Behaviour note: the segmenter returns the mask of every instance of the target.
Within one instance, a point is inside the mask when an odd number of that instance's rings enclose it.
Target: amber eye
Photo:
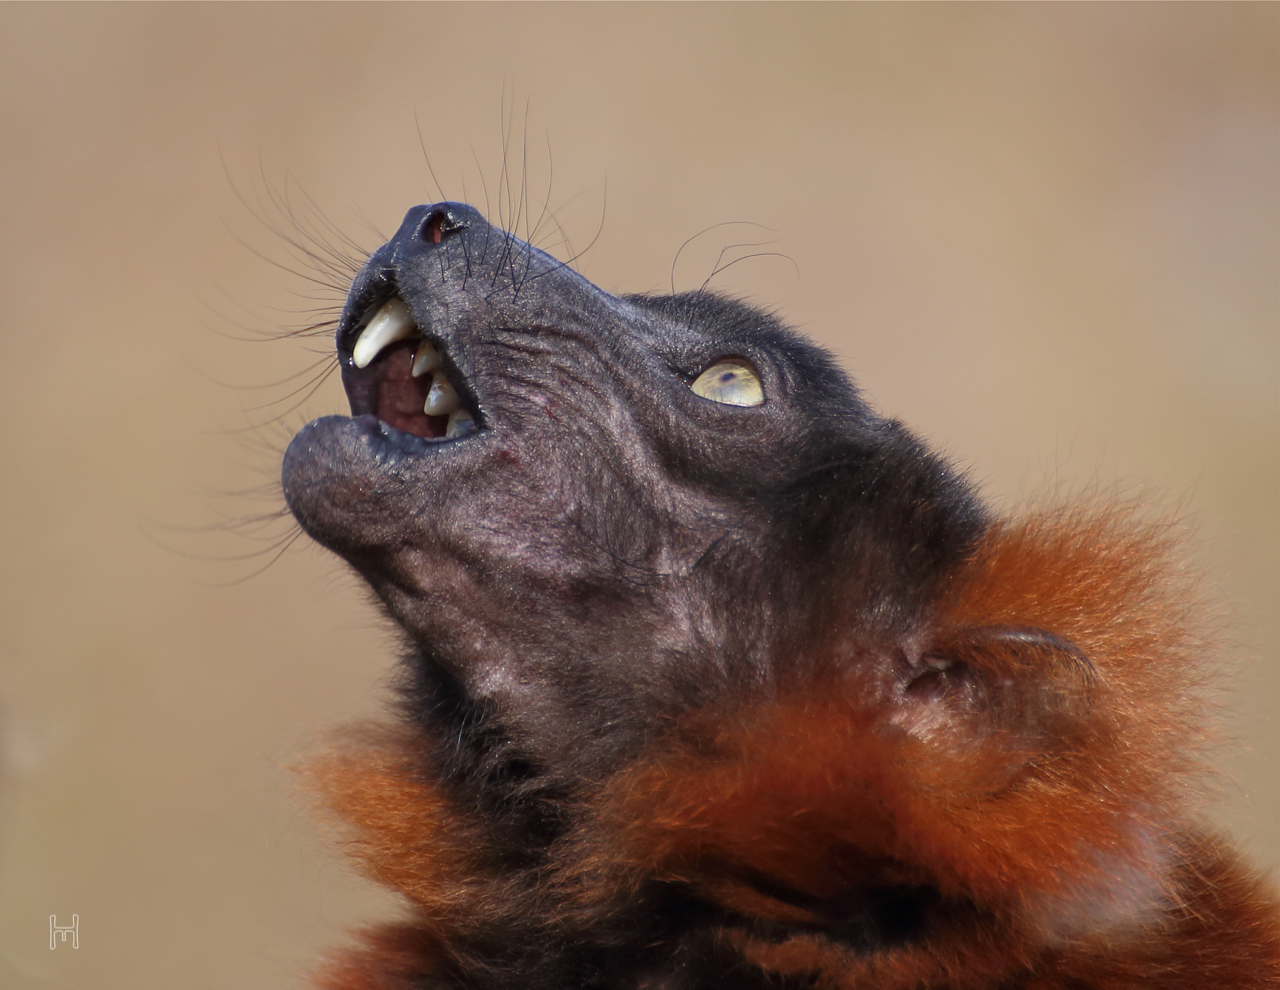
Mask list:
[[[728,359],[716,363],[701,374],[690,385],[695,394],[715,402],[737,406],[754,406],[764,403],[764,394],[760,380],[753,368],[742,360]]]

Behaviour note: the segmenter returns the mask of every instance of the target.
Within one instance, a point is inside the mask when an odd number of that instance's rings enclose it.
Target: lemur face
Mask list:
[[[337,334],[337,349],[352,416],[317,419],[293,439],[282,476],[289,506],[309,534],[351,562],[404,631],[430,709],[447,696],[471,718],[496,718],[521,761],[549,774],[598,776],[663,719],[737,685],[770,682],[790,656],[808,649],[834,597],[860,596],[874,650],[911,650],[900,639],[938,580],[971,543],[983,520],[966,487],[897,424],[875,416],[830,357],[754,307],[704,294],[614,297],[459,203],[410,209],[395,237],[372,255],[350,290]]]

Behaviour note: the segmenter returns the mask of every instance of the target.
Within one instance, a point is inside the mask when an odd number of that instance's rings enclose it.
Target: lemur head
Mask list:
[[[966,485],[897,423],[877,416],[829,356],[753,306],[708,294],[614,296],[458,203],[413,207],[392,240],[372,255],[352,286],[337,332],[338,355],[352,416],[317,419],[292,440],[282,477],[289,506],[307,532],[350,562],[407,636],[421,718],[450,717],[496,727],[507,751],[540,774],[597,777],[667,717],[744,684],[767,685],[831,633],[825,612],[854,598],[866,622],[843,632],[872,650],[911,651],[910,630],[942,576],[972,542],[984,519]]]

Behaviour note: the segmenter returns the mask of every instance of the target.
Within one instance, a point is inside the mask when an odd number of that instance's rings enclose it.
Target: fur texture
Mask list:
[[[338,341],[356,419],[313,423],[292,445],[285,469],[285,491],[302,524],[364,574],[408,639],[402,725],[352,732],[306,771],[369,876],[401,892],[413,908],[406,922],[370,931],[316,976],[322,990],[421,990],[428,987],[615,988],[1180,988],[1280,986],[1280,917],[1274,892],[1196,819],[1201,767],[1203,625],[1170,528],[1116,504],[1083,505],[993,521],[960,478],[897,424],[874,416],[826,357],[742,304],[699,296],[614,299],[454,204],[418,208],[356,282]],[[392,398],[414,387],[405,349],[361,370],[350,359],[354,341],[390,296],[405,300],[421,334],[447,351],[446,369],[482,428],[472,437],[435,441],[436,426],[397,412]],[[756,410],[685,407],[680,389],[723,356],[742,357],[759,376],[767,400]]]

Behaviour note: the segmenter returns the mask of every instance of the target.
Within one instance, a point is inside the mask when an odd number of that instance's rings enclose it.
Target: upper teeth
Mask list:
[[[397,297],[389,300],[375,313],[358,338],[352,352],[352,360],[356,367],[362,369],[368,366],[384,348],[393,343],[419,336],[420,332],[405,303]],[[442,365],[442,358],[439,352],[428,340],[422,339],[417,348],[411,366],[412,377],[419,377],[439,369]]]
[[[442,355],[430,341],[422,339],[416,349],[411,366],[411,375],[416,378],[432,373],[432,379],[422,411],[429,416],[449,416],[446,436],[450,438],[474,431],[476,427],[472,415],[461,408],[461,402],[454,388],[440,369],[443,363]],[[359,335],[352,352],[352,361],[356,367],[362,369],[368,366],[384,348],[399,341],[420,337],[420,331],[404,301],[394,296],[380,307]]]
[[[424,338],[418,346],[412,364],[411,371],[412,377],[419,377],[440,368],[442,364],[441,356],[434,346]]]
[[[352,353],[352,360],[357,368],[364,368],[387,346],[394,342],[418,336],[420,332],[404,301],[397,297],[389,300],[376,312],[357,340]]]

